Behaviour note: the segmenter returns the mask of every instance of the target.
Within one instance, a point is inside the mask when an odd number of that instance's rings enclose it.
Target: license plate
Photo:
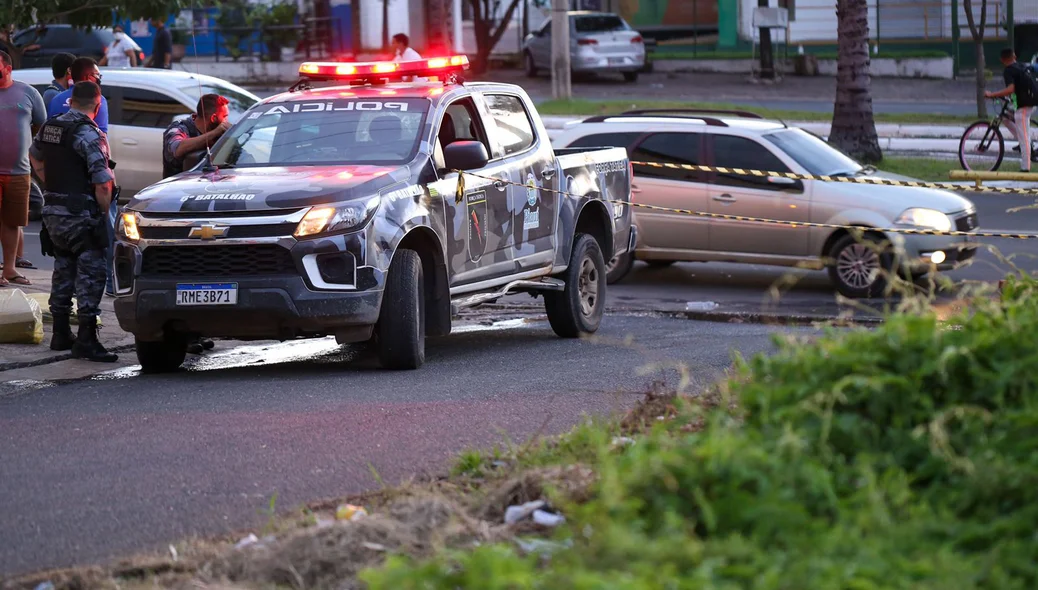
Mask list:
[[[608,63],[613,65],[622,64],[625,62],[624,58],[608,58]]]
[[[176,292],[176,304],[186,306],[233,305],[237,304],[237,283],[217,283],[215,284],[178,284]]]

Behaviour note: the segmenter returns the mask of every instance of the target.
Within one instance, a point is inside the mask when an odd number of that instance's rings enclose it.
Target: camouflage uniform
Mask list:
[[[86,207],[78,211],[63,204],[55,204],[56,200],[70,195],[47,191],[44,196],[43,221],[54,247],[55,260],[49,304],[52,314],[68,316],[71,312],[73,294],[77,299],[80,322],[97,316],[107,281],[105,244],[96,238],[98,224],[103,224],[103,214],[99,209],[93,194],[89,194]],[[59,116],[55,120],[65,122],[85,121],[89,123],[76,127],[71,140],[72,150],[86,162],[86,173],[90,184],[103,184],[115,179],[109,167],[109,147],[107,139],[88,116],[73,110]],[[31,151],[34,158],[45,161],[46,135],[42,129],[32,144]],[[77,236],[86,231],[91,245],[77,255],[72,254]],[[45,175],[63,174],[65,170],[48,166]],[[75,166],[76,162],[68,162],[66,166]]]

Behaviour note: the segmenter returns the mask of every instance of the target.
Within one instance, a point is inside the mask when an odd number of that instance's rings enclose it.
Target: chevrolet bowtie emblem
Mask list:
[[[189,234],[189,238],[196,238],[204,240],[212,240],[217,238],[226,236],[228,229],[229,228],[217,226],[210,224],[205,224],[200,226],[192,227]]]

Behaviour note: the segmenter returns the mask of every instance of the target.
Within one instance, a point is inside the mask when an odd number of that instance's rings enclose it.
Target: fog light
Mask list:
[[[943,263],[946,259],[946,255],[944,251],[936,251],[931,254],[930,258],[931,262],[935,264],[939,264]]]

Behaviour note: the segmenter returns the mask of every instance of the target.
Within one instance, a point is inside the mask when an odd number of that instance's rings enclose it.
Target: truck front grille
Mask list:
[[[228,227],[225,238],[237,239],[246,238],[258,238],[291,236],[297,227],[298,223],[282,223],[280,224],[254,225],[233,225]],[[142,240],[184,240],[189,239],[190,227],[180,226],[143,226],[139,228]]]
[[[213,277],[218,278],[239,276],[290,275],[299,274],[288,249],[272,244],[256,245],[206,246],[182,246],[178,247],[152,246],[143,250],[142,276]]]

